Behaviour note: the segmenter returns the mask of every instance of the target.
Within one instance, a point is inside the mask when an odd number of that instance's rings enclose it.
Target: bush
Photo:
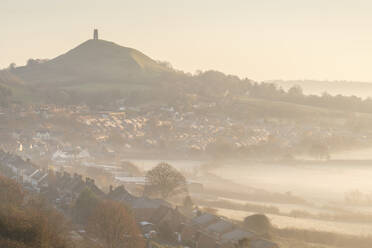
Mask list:
[[[272,226],[270,221],[266,215],[260,214],[257,214],[246,217],[244,220],[244,226],[248,229],[255,232],[260,235],[270,233],[272,230]]]

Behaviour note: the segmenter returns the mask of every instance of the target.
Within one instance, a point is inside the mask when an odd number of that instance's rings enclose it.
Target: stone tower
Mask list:
[[[94,29],[93,39],[96,40],[98,40],[98,29]]]

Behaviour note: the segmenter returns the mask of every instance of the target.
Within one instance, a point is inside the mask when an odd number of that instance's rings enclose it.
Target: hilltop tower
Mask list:
[[[98,29],[94,29],[93,39],[96,40],[98,40]]]

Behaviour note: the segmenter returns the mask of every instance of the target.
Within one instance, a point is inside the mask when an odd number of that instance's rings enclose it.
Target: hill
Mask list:
[[[309,96],[303,93],[301,89],[295,89],[287,91],[280,89],[273,83],[258,83],[246,78],[242,79],[236,76],[210,70],[192,75],[174,70],[166,64],[157,62],[139,51],[132,48],[124,47],[109,41],[94,39],[85,42],[64,54],[50,60],[29,60],[26,66],[18,67],[0,71],[0,86],[4,86],[12,91],[13,102],[41,103],[69,105],[87,104],[94,107],[105,107],[137,106],[144,104],[152,106],[163,104],[175,107],[179,111],[189,111],[196,106],[219,106],[214,111],[223,115],[234,114],[242,116],[244,111],[239,109],[249,110],[262,116],[274,115],[291,118],[302,116],[306,113],[314,116],[328,116],[323,113],[329,110],[340,112],[358,112],[371,113],[372,100],[365,100],[354,97]]]
[[[164,73],[169,73],[172,71],[165,66],[158,63],[142,53],[134,49],[126,47],[120,46],[112,42],[101,40],[88,40],[70,51],[53,59],[46,61],[29,60],[26,66],[15,68],[12,73],[28,84],[28,85],[58,88],[63,87],[74,87],[89,84],[127,84],[148,82],[152,78],[156,77]]]

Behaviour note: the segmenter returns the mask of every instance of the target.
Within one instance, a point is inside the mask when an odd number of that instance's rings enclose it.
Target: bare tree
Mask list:
[[[172,195],[183,193],[187,193],[187,185],[185,177],[178,171],[170,165],[166,163],[160,163],[146,174],[146,179],[145,194],[151,195],[152,194],[159,194],[165,199]]]
[[[137,225],[133,215],[131,213],[125,206],[119,203],[111,201],[102,201],[97,207],[90,219],[90,223],[88,227],[88,230],[97,237],[102,244],[102,247],[109,248],[143,248],[145,244]]]

